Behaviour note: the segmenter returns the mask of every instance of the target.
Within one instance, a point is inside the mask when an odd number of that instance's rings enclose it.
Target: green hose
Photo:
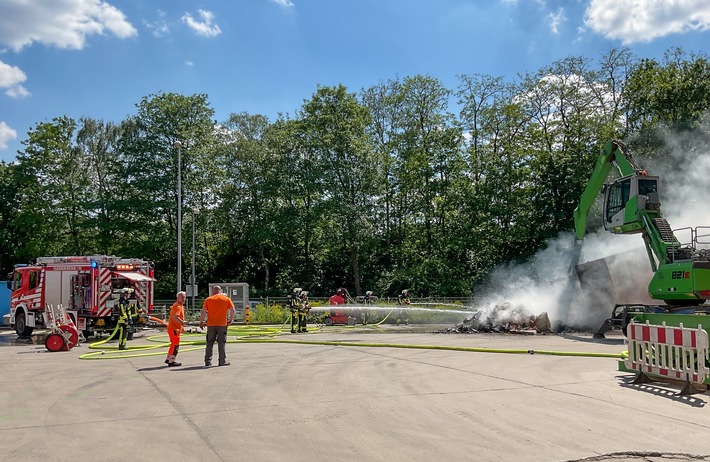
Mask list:
[[[376,343],[346,342],[338,341],[318,341],[296,340],[261,339],[240,339],[229,343],[274,343],[316,345],[339,346],[366,347],[401,348],[406,349],[424,349],[473,352],[490,353],[515,354],[532,354],[563,356],[591,357],[623,359],[624,353],[605,353],[583,352],[568,352],[544,350],[500,349],[473,347],[445,346],[441,345],[414,345],[410,344]]]

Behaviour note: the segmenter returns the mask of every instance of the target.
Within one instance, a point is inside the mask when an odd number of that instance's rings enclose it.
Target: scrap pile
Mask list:
[[[513,306],[508,302],[476,311],[473,315],[452,328],[443,330],[442,333],[504,333],[534,335],[538,333],[551,333],[551,325],[548,314],[544,312],[536,316],[531,314],[522,306]]]

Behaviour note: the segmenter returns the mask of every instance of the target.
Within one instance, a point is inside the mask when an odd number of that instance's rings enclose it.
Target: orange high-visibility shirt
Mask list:
[[[176,314],[179,318],[184,319],[184,307],[182,303],[176,301],[171,307],[169,319],[167,329],[170,330],[182,330],[182,326],[177,320],[176,322],[173,318]]]
[[[224,294],[220,293],[209,297],[204,302],[203,307],[207,312],[207,319],[206,326],[227,326],[227,313],[229,309],[233,309],[234,305],[231,299]]]

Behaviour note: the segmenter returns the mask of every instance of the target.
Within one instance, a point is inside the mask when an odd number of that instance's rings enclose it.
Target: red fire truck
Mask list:
[[[113,256],[98,255],[90,256],[42,257],[33,265],[16,265],[13,272],[8,276],[8,287],[11,291],[10,322],[19,336],[30,336],[34,328],[45,328],[43,313],[47,306],[61,304],[85,337],[97,333],[113,331],[118,321],[118,299],[123,289],[131,289],[143,320],[153,309],[154,269],[152,262],[139,259],[130,259]]]

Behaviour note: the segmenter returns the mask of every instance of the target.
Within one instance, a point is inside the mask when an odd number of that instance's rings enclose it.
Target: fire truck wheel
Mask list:
[[[53,352],[62,351],[65,347],[65,341],[63,335],[56,333],[48,335],[45,342],[45,346],[49,351]]]
[[[17,313],[15,320],[15,328],[16,332],[19,337],[28,337],[32,335],[33,328],[26,325],[26,318],[24,313]]]
[[[333,325],[333,321],[330,317],[326,317],[324,321],[324,324],[327,326],[331,326]]]
[[[79,337],[78,332],[74,327],[67,325],[60,325],[60,329],[65,332],[69,332],[69,338],[67,344],[68,348],[70,349],[77,345],[79,341]]]

